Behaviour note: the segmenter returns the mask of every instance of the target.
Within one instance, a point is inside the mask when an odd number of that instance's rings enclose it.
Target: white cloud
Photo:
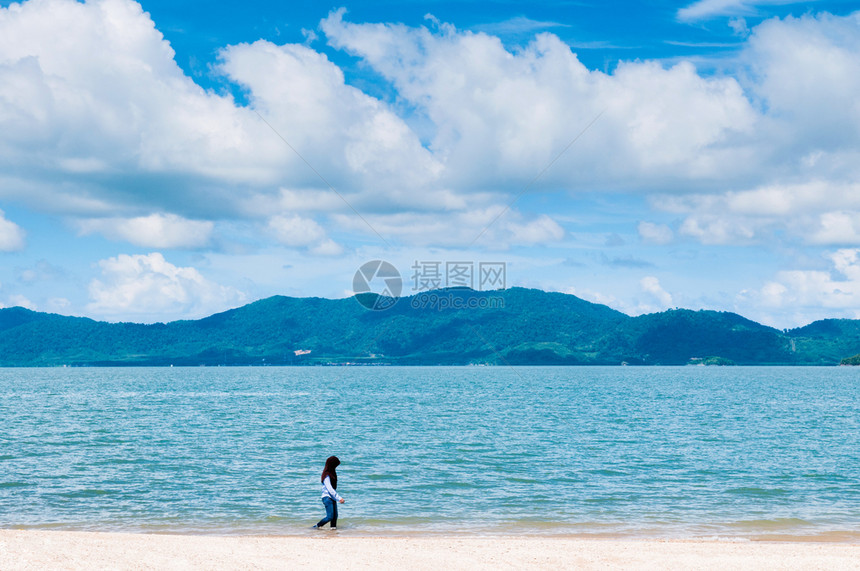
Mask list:
[[[691,4],[678,10],[677,17],[680,21],[689,22],[703,21],[717,17],[744,14],[756,14],[760,6],[787,4],[798,4],[797,0],[698,0]],[[731,24],[739,20],[743,21],[743,18],[734,18],[729,22],[734,29],[737,24]],[[745,22],[742,27],[746,29]]]
[[[846,183],[814,180],[797,184],[769,184],[751,190],[708,195],[670,196],[655,197],[652,201],[654,208],[685,215],[678,233],[695,238],[706,244],[741,244],[769,239],[778,231],[802,243],[813,245],[860,245],[860,185],[852,182]]]
[[[804,325],[818,319],[838,317],[860,319],[860,249],[848,248],[828,253],[826,257],[830,267],[826,269],[792,270],[779,272],[774,279],[757,290],[742,292],[738,299],[742,307],[759,307],[764,316],[763,321],[773,321],[772,315],[774,311],[785,316],[782,321],[792,320],[792,325]]]
[[[129,319],[137,321],[151,322],[182,317],[191,318],[202,317],[246,302],[246,295],[231,287],[223,286],[206,279],[194,267],[178,267],[166,261],[161,253],[152,253],[147,255],[120,255],[100,261],[101,278],[92,280],[89,287],[91,301],[86,308],[94,314],[113,319]]]
[[[278,46],[264,41],[227,47],[220,51],[218,69],[226,78],[249,89],[253,109],[238,107],[231,97],[201,90],[175,63],[172,49],[139,4],[126,0],[95,0],[85,3],[68,0],[34,0],[0,9],[0,193],[0,197],[18,200],[42,210],[88,218],[128,212],[173,212],[190,220],[247,215],[242,205],[254,196],[277,195],[280,188],[306,188],[331,193],[316,173],[278,137],[283,136],[318,172],[345,194],[364,193],[366,203],[410,202],[414,197],[435,192],[426,185],[436,177],[438,163],[404,122],[383,103],[344,83],[342,71],[322,54],[301,45]]]
[[[48,310],[56,312],[61,312],[67,309],[72,305],[71,301],[66,298],[60,297],[56,297],[48,299],[47,306]]]
[[[685,204],[676,210],[689,214],[678,231],[708,244],[749,243],[785,232],[805,241],[825,242],[828,233],[808,233],[816,215],[823,225],[834,220],[828,212],[860,212],[855,181],[860,174],[860,123],[860,13],[845,18],[826,15],[770,20],[754,29],[739,60],[752,74],[742,74],[744,85],[727,76],[704,77],[685,61],[668,69],[655,62],[622,62],[612,75],[586,69],[566,45],[550,34],[542,34],[520,51],[508,52],[497,38],[440,25],[438,31],[387,24],[354,24],[343,21],[343,12],[335,12],[321,24],[330,44],[362,58],[392,82],[402,96],[425,112],[437,130],[430,146],[445,161],[441,181],[463,194],[473,188],[516,190],[542,169],[601,108],[606,111],[596,124],[535,185],[606,189],[631,188],[648,193],[668,188],[669,200],[662,195],[651,203],[662,210]],[[738,2],[707,3],[696,9],[737,9]]]
[[[99,233],[112,240],[122,240],[141,247],[164,248],[199,248],[208,244],[214,227],[214,222],[189,220],[173,214],[153,214],[148,216],[129,218],[108,218],[86,219],[78,222],[79,231],[83,235]]]
[[[325,239],[313,246],[309,250],[310,253],[321,256],[337,256],[343,253],[344,251],[343,247],[331,239]]]
[[[708,197],[716,201],[743,198],[743,191],[720,195],[715,188],[783,191],[793,185],[844,185],[860,176],[860,56],[860,17],[811,16],[768,21],[752,30],[738,64],[750,73],[700,74],[692,63],[621,62],[612,74],[589,70],[557,35],[541,32],[527,46],[509,51],[499,38],[438,23],[430,27],[347,23],[339,10],[320,24],[329,44],[354,55],[392,82],[398,96],[426,126],[427,145],[391,106],[345,83],[343,72],[322,53],[300,44],[277,45],[264,41],[223,47],[216,70],[249,91],[250,108],[237,106],[232,98],[201,89],[177,67],[172,49],[140,6],[128,0],[33,0],[0,9],[0,197],[83,219],[82,229],[150,248],[204,247],[211,231],[208,220],[238,218],[267,220],[274,214],[312,211],[353,216],[349,208],[279,136],[283,137],[361,213],[407,224],[429,213],[455,221],[449,224],[424,223],[423,243],[451,244],[451,226],[499,208],[532,182],[587,123],[603,111],[596,123],[534,183],[534,189],[607,190]],[[693,219],[684,232],[717,243],[773,227],[778,221]],[[557,240],[558,227],[534,239],[535,224],[512,217],[499,244]],[[738,10],[757,3],[707,0],[686,8],[701,14]],[[833,201],[828,212],[853,212],[855,207]],[[415,229],[401,226],[384,235],[416,235]],[[731,219],[733,210],[707,214]],[[360,223],[352,231],[373,234]],[[327,225],[338,216],[330,216],[316,223]]]
[[[684,220],[679,230],[680,234],[692,237],[707,245],[741,244],[749,242],[756,236],[756,229],[745,220],[740,218],[730,218],[722,217],[718,214],[702,213],[696,213]]]
[[[653,276],[646,276],[639,281],[639,289],[645,298],[640,300],[634,292],[632,302],[626,298],[621,298],[605,291],[596,291],[579,287],[568,287],[562,292],[574,295],[591,302],[605,305],[629,315],[639,315],[663,311],[673,306],[673,296],[664,289],[657,278]]]
[[[749,87],[755,97],[767,106],[769,121],[763,132],[778,151],[800,163],[800,169],[814,172],[818,170],[857,175],[857,161],[849,165],[841,163],[847,158],[845,152],[857,159],[860,136],[860,107],[856,95],[860,89],[860,11],[849,16],[837,17],[828,14],[769,20],[754,28],[742,59],[754,74]],[[811,153],[820,156],[811,165],[802,160]]]
[[[267,224],[269,229],[280,243],[289,246],[309,246],[325,238],[325,232],[321,226],[311,219],[303,218],[297,215],[289,217],[283,215],[272,217]]]
[[[320,25],[331,45],[359,56],[393,83],[400,95],[426,113],[436,129],[430,147],[444,163],[442,183],[462,190],[496,188],[520,190],[542,171],[599,112],[606,111],[583,138],[541,177],[536,187],[597,185],[609,189],[634,181],[640,189],[674,180],[727,175],[721,161],[737,156],[736,165],[743,166],[743,145],[734,144],[739,137],[750,133],[757,116],[736,80],[725,77],[702,78],[688,62],[666,68],[655,62],[622,62],[613,75],[588,70],[565,43],[550,33],[539,34],[526,48],[510,53],[496,36],[457,30],[449,25],[440,26],[439,31],[386,24],[354,24],[343,21],[343,12],[334,12]]]
[[[673,298],[661,285],[658,278],[651,276],[646,276],[640,280],[640,285],[643,291],[652,297],[659,305],[660,309],[666,309],[672,305]]]
[[[663,245],[671,243],[674,238],[674,233],[670,227],[666,225],[642,221],[637,228],[639,235],[644,242],[652,244]]]
[[[246,213],[255,217],[268,217],[274,212],[326,212],[337,211],[345,206],[343,200],[333,192],[320,192],[315,189],[291,189],[281,188],[275,194],[265,193],[259,193],[252,196],[244,203],[243,208]]]
[[[619,311],[631,314],[634,313],[629,306],[629,305],[612,295],[604,292],[591,290],[579,287],[571,286],[561,290],[562,292],[570,295],[574,295],[580,298],[593,303],[605,305],[613,308]]]
[[[749,29],[745,19],[741,17],[737,17],[735,18],[731,18],[728,22],[729,27],[732,29],[735,34],[742,37],[746,37],[749,33]]]
[[[344,192],[368,190],[377,195],[385,194],[389,199],[400,189],[420,190],[437,177],[439,164],[406,124],[383,103],[344,83],[343,72],[324,55],[305,46],[292,44],[279,46],[263,40],[252,43],[230,46],[221,50],[219,70],[232,80],[249,89],[252,104],[279,134],[269,132],[264,139],[267,145],[275,148],[294,165],[291,184],[313,184],[328,192],[315,173],[280,140],[280,135],[336,188]],[[400,199],[408,203],[411,197],[401,193]]]
[[[860,245],[860,212],[827,212],[820,215],[818,219],[818,225],[809,236],[809,241],[814,244],[831,245]]]
[[[510,242],[514,244],[523,245],[533,245],[560,241],[564,236],[564,230],[560,225],[547,215],[542,215],[536,219],[522,224],[514,222],[508,222],[506,225],[507,230],[511,232]]]
[[[13,222],[6,219],[4,211],[0,210],[0,252],[9,252],[21,250],[25,247],[25,238],[26,234],[22,228]]]
[[[279,243],[292,247],[303,247],[316,254],[329,256],[338,255],[343,251],[342,247],[326,236],[325,230],[314,220],[296,215],[291,216],[279,215],[269,219],[267,227],[269,231]]]
[[[516,245],[524,246],[545,245],[560,241],[565,235],[565,231],[557,222],[547,215],[527,216],[514,209],[507,209],[500,204],[484,208],[477,208],[440,215],[436,213],[406,212],[391,214],[367,215],[363,218],[381,235],[410,246],[468,247],[474,243],[493,250],[504,250]],[[338,228],[358,231],[367,227],[364,221],[348,215],[337,215],[332,218]]]
[[[542,30],[560,27],[568,27],[570,25],[552,21],[544,21],[534,20],[523,16],[519,16],[499,22],[475,26],[474,29],[491,34],[498,35],[516,35],[533,33]],[[438,26],[441,23],[434,17],[427,15],[425,18],[432,21]]]
[[[680,21],[695,21],[702,20],[717,16],[749,12],[755,3],[748,0],[699,0],[678,10],[677,16]]]
[[[35,311],[37,307],[33,302],[23,295],[18,294],[14,294],[9,296],[5,305],[0,304],[0,308],[5,307],[21,307]]]
[[[125,0],[100,0],[84,3],[67,0],[43,0],[14,4],[0,10],[0,120],[5,125],[0,141],[0,168],[15,164],[26,180],[43,182],[25,198],[7,185],[4,193],[51,209],[53,194],[79,194],[86,198],[119,203],[143,203],[154,198],[168,203],[175,199],[176,174],[197,176],[182,187],[182,194],[201,195],[203,180],[217,178],[246,181],[268,176],[277,158],[274,152],[252,142],[254,136],[265,132],[248,111],[237,108],[230,99],[204,91],[183,74],[173,59],[173,51],[139,4]],[[131,175],[141,176],[147,173],[164,175],[163,179],[142,192]],[[68,181],[65,185],[47,184],[61,177]],[[222,198],[210,192],[210,203]]]

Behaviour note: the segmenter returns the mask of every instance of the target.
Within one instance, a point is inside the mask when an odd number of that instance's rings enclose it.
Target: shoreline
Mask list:
[[[32,527],[26,526],[0,527],[0,533],[41,533],[146,536],[170,536],[210,538],[248,538],[317,539],[331,536],[346,539],[463,539],[492,540],[514,538],[537,540],[646,542],[744,543],[792,543],[809,544],[860,545],[860,530],[835,530],[812,533],[773,532],[723,533],[717,532],[681,533],[596,531],[592,532],[558,531],[542,531],[531,529],[517,529],[495,530],[470,528],[465,530],[445,529],[430,530],[424,529],[359,529],[341,525],[335,532],[329,529],[287,528],[276,531],[245,528],[227,529],[183,529],[155,527],[149,528],[122,528],[112,529],[58,526]]]
[[[0,569],[52,568],[57,569],[93,568],[98,569],[200,569],[245,568],[267,569],[294,568],[393,568],[408,567],[412,569],[539,568],[715,568],[719,567],[785,569],[809,568],[860,569],[860,543],[805,541],[599,538],[548,536],[475,536],[464,534],[441,536],[350,536],[341,532],[323,531],[314,536],[231,536],[6,529],[0,531]]]
[[[860,544],[860,527],[812,526],[787,525],[778,520],[752,525],[737,525],[690,523],[686,525],[661,526],[637,525],[600,525],[594,522],[571,524],[565,522],[519,523],[508,522],[504,525],[488,525],[484,522],[463,521],[460,525],[417,525],[395,524],[375,525],[360,521],[342,521],[337,530],[312,528],[311,523],[317,519],[312,517],[302,521],[262,522],[221,522],[208,525],[144,522],[135,525],[128,522],[75,523],[67,522],[29,524],[6,522],[0,524],[0,532],[42,532],[100,534],[185,536],[192,537],[315,538],[331,535],[343,538],[362,539],[408,539],[421,538],[438,539],[467,538],[482,539],[517,538],[543,540],[656,541],[751,543],[765,542],[782,543],[841,544]]]

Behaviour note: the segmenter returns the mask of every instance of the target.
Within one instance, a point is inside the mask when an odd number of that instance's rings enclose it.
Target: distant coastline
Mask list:
[[[860,352],[860,321],[843,319],[822,320],[797,329],[777,330],[728,312],[677,309],[634,317],[571,295],[519,288],[487,292],[459,289],[444,290],[447,307],[432,306],[425,294],[400,299],[386,310],[372,311],[366,297],[339,299],[272,297],[198,320],[151,324],[98,322],[91,319],[36,312],[17,307],[0,309],[0,366],[226,366],[309,365],[330,366],[407,365],[717,365],[802,365],[835,366]]]

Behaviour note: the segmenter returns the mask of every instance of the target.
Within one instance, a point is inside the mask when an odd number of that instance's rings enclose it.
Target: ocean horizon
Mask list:
[[[0,528],[260,535],[306,534],[323,513],[319,477],[325,457],[334,454],[341,458],[338,490],[348,501],[340,507],[339,532],[362,535],[470,533],[744,539],[779,538],[860,542],[860,371],[846,367],[390,367],[214,367],[0,369],[0,409],[4,429],[0,441]]]

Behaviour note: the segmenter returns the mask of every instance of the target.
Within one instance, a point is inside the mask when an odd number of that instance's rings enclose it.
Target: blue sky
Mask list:
[[[0,5],[0,304],[100,319],[150,322],[199,317],[272,295],[342,297],[350,294],[354,272],[365,260],[387,259],[403,272],[409,294],[414,262],[505,262],[508,285],[566,292],[636,315],[676,307],[731,311],[783,329],[827,317],[860,318],[860,13],[856,2],[704,0],[696,2],[393,2],[313,3],[30,0]]]

